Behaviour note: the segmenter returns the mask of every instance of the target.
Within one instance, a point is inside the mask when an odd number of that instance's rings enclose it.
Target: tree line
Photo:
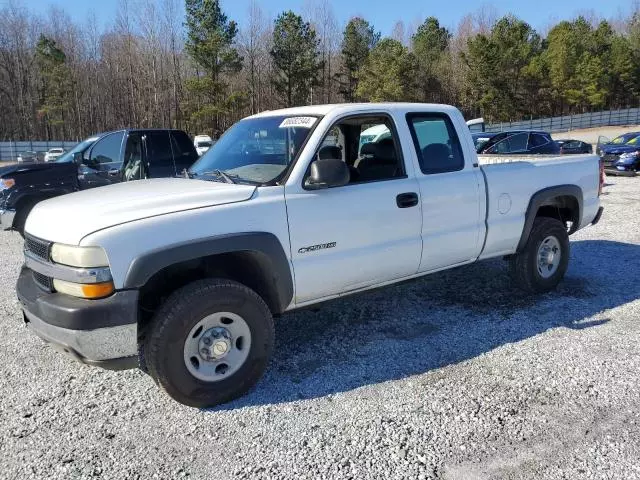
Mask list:
[[[308,0],[303,12],[284,11],[271,20],[256,2],[251,4],[241,25],[225,14],[218,0],[120,0],[114,22],[103,30],[95,15],[82,22],[74,22],[64,11],[52,7],[45,15],[29,11],[14,0],[0,8],[0,140],[57,139],[80,139],[96,132],[125,127],[176,127],[194,134],[219,134],[240,118],[260,111],[295,105],[344,102],[414,101],[456,104],[468,117],[483,116],[491,122],[636,106],[640,104],[640,7],[634,2],[629,15],[610,22],[588,14],[554,24],[543,35],[514,14],[499,18],[490,6],[465,16],[452,32],[432,16],[415,26],[397,22],[390,37],[383,37],[366,18],[354,17],[341,27],[328,0]]]

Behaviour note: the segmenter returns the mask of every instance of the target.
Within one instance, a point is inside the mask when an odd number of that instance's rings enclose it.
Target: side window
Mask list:
[[[138,132],[130,132],[126,141],[124,158],[123,173],[123,177],[125,181],[141,179],[146,177],[146,170],[143,160],[142,135]]]
[[[110,134],[98,141],[91,150],[88,161],[84,162],[87,166],[95,170],[103,171],[107,171],[121,168],[122,163],[120,154],[124,132],[119,132]]]
[[[404,176],[404,166],[399,142],[390,118],[385,115],[378,115],[373,114],[364,116],[353,116],[342,120],[331,127],[325,136],[316,154],[316,159],[333,158],[343,160],[348,166],[351,173],[349,184],[377,181],[388,180]]]
[[[188,169],[199,158],[193,144],[184,132],[176,130],[170,132],[171,138],[171,146],[173,154],[177,173],[180,173],[184,168]]]
[[[529,148],[534,148],[539,147],[548,143],[549,143],[549,141],[545,136],[538,134],[530,134],[529,139]]]
[[[173,161],[172,148],[170,142],[169,132],[165,131],[149,131],[145,133],[149,162],[152,166],[173,167]]]
[[[527,150],[528,136],[530,136],[526,133],[517,134],[512,136],[507,139],[509,146],[509,151],[504,153],[521,152]]]
[[[416,150],[421,170],[424,174],[432,174],[450,172],[464,169],[464,159],[457,134],[448,116],[434,113],[435,114],[408,114],[407,118]]]

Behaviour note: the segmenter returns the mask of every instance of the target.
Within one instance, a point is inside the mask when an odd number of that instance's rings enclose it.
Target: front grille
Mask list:
[[[33,271],[32,272],[35,283],[42,288],[48,291],[53,291],[53,281],[51,278],[44,275],[40,273]]]
[[[31,253],[35,256],[45,261],[49,261],[50,249],[52,243],[29,235],[25,235],[25,250]]]
[[[618,161],[619,157],[618,155],[614,154],[607,154],[602,157],[602,160],[605,166],[610,166],[614,163]]]

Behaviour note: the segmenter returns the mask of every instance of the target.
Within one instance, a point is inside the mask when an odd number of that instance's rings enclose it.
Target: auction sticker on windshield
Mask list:
[[[314,125],[317,120],[317,117],[291,117],[286,119],[280,124],[279,128],[290,128],[299,127],[310,128]]]

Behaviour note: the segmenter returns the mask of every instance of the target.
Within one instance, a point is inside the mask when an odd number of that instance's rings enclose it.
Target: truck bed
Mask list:
[[[520,239],[529,202],[533,194],[551,185],[576,185],[581,188],[584,196],[580,224],[581,228],[591,223],[598,211],[599,161],[597,155],[583,154],[581,155],[478,155],[478,161],[484,174],[487,187],[487,226],[488,230],[485,247],[480,258],[486,258],[514,253]]]

